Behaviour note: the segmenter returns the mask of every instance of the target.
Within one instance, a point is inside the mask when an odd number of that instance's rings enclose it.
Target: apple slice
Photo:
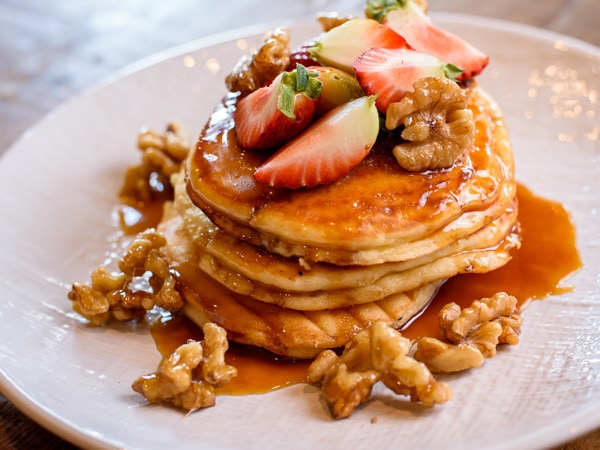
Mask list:
[[[322,36],[310,51],[311,57],[323,65],[338,68],[353,75],[354,60],[363,52],[373,47],[386,48],[410,48],[405,39],[395,31],[373,19],[365,18],[354,18],[330,30]]]

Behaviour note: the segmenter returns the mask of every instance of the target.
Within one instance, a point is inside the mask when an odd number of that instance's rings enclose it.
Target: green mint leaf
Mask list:
[[[295,119],[296,118],[294,110],[295,110],[295,91],[288,83],[284,83],[285,77],[281,84],[281,91],[279,95],[278,102],[278,109],[285,115],[291,119]]]
[[[295,119],[294,107],[295,105],[295,94],[301,93],[312,99],[316,99],[321,95],[322,89],[322,82],[317,79],[318,74],[315,72],[310,72],[301,64],[297,64],[296,69],[290,72],[284,72],[281,82],[281,90],[278,101],[278,108],[283,114],[292,119]]]
[[[317,79],[318,74],[315,72],[309,72],[307,68],[301,64],[297,63],[296,69],[285,76],[285,77],[294,88],[296,93],[303,93],[308,97],[314,99],[318,98],[320,96],[322,89],[322,82]],[[284,82],[288,82],[285,79]]]
[[[452,64],[448,63],[443,66],[444,75],[448,78],[452,80],[455,80],[464,70],[459,68]]]
[[[378,22],[382,22],[389,11],[396,9],[403,9],[410,0],[370,0],[367,2],[366,13],[367,17],[377,20]]]
[[[308,86],[309,80],[309,73],[306,68],[306,67],[301,64],[297,63],[295,71],[295,83],[296,85],[295,90],[298,92],[304,92]],[[294,73],[293,71],[291,75]]]

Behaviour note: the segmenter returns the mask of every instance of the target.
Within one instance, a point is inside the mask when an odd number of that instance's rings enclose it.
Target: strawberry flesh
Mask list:
[[[306,67],[314,66],[318,66],[319,64],[311,55],[310,49],[316,44],[317,40],[316,39],[312,39],[305,42],[299,46],[293,49],[290,54],[290,60],[286,69],[288,71],[294,70],[297,66],[298,63]]]
[[[329,184],[346,175],[365,158],[374,144],[379,130],[379,118],[374,103],[374,97],[361,97],[336,108],[320,118],[299,136],[284,146],[257,168],[254,174],[255,178],[259,183],[275,187],[293,188],[312,187]]]
[[[354,18],[332,29],[320,37],[316,44],[310,50],[312,58],[317,60],[320,64],[334,67],[352,73],[354,61],[363,52],[373,47],[392,48],[405,48],[409,47],[405,39],[396,32],[375,20],[366,18]]]
[[[368,5],[368,11],[373,17],[403,36],[414,49],[437,57],[462,69],[462,73],[456,78],[459,80],[468,80],[479,74],[489,63],[489,57],[481,51],[460,37],[435,25],[422,9],[417,6],[412,0],[399,1],[387,1],[383,7],[380,1],[370,1]]]
[[[309,74],[303,66],[298,65],[296,70],[292,72],[283,72],[276,77],[271,84],[260,88],[238,101],[234,115],[237,142],[241,146],[248,149],[265,149],[279,146],[293,138],[310,124],[316,113],[316,103],[321,91],[321,82],[315,79],[316,74]]]
[[[445,76],[453,79],[460,71],[455,67],[446,63],[431,55],[408,49],[392,49],[372,48],[361,55],[355,62],[354,69],[357,79],[367,95],[378,95],[376,102],[377,107],[380,112],[385,113],[390,103],[400,101],[408,91],[412,90],[414,82],[421,78],[432,76]]]

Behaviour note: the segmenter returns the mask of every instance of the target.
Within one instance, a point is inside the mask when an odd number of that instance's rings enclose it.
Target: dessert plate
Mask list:
[[[513,140],[519,181],[538,194],[564,203],[576,226],[583,267],[565,282],[574,286],[574,291],[535,302],[526,310],[520,345],[503,350],[480,369],[445,379],[455,392],[451,402],[431,408],[420,407],[377,387],[373,399],[347,420],[333,421],[318,400],[318,392],[311,386],[299,385],[262,395],[217,397],[217,406],[188,415],[162,405],[149,405],[129,387],[134,379],[155,369],[159,356],[145,323],[93,328],[71,311],[67,293],[73,281],[87,282],[90,270],[119,253],[114,211],[124,170],[138,160],[134,140],[141,125],[161,130],[169,120],[178,121],[195,134],[225,91],[224,78],[237,59],[260,41],[265,27],[192,43],[146,60],[115,75],[109,82],[64,104],[26,133],[0,161],[1,253],[0,278],[0,391],[27,415],[76,445],[88,448],[256,448],[265,446],[293,448],[386,448],[398,443],[407,448],[542,448],[555,445],[600,426],[600,150],[600,100],[600,49],[569,38],[520,25],[460,15],[434,14],[438,23],[476,43],[491,56],[491,64],[478,81],[504,109]],[[320,30],[312,23],[291,26],[295,44],[315,35]]]

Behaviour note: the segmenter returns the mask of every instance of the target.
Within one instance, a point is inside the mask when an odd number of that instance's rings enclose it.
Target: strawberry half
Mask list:
[[[283,72],[276,77],[271,84],[258,89],[238,101],[234,115],[236,133],[238,144],[247,149],[264,149],[278,146],[290,140],[308,126],[315,116],[316,108],[315,103],[321,92],[321,82],[316,79],[317,74],[309,72],[299,63],[293,72]]]
[[[382,1],[370,0],[367,5],[367,15],[384,24],[403,36],[414,49],[437,57],[464,70],[457,79],[462,80],[467,80],[480,73],[487,65],[490,57],[460,37],[435,25],[422,9],[411,0],[388,0]]]
[[[329,184],[342,177],[363,160],[370,151],[376,140],[379,129],[379,116],[372,97],[364,96],[333,109],[323,116],[296,138],[280,149],[255,171],[254,176],[259,183],[275,187],[298,188]]]
[[[332,29],[320,37],[318,41],[310,51],[312,58],[317,60],[322,65],[334,67],[352,73],[355,59],[364,51],[372,47],[393,48],[408,48],[406,40],[396,32],[375,20],[366,18],[354,18]]]
[[[372,48],[361,55],[356,61],[354,67],[355,73],[359,83],[367,95],[378,95],[376,102],[378,110],[385,113],[390,103],[401,101],[406,93],[412,90],[414,82],[421,78],[433,76],[443,76],[453,79],[460,73],[460,69],[450,64],[446,63],[431,55],[408,49],[392,49]]]
[[[303,43],[299,46],[293,49],[290,54],[289,58],[290,60],[286,69],[286,70],[290,71],[294,70],[297,66],[298,63],[306,67],[314,66],[318,66],[319,64],[311,55],[311,48],[313,48],[316,43],[318,38],[313,38]]]

